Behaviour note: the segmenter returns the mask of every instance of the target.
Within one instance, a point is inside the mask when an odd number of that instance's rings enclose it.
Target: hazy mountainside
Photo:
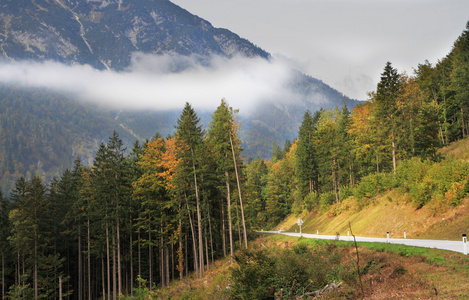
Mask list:
[[[228,30],[215,28],[208,22],[165,0],[110,1],[106,0],[81,1],[67,0],[5,0],[0,3],[0,61],[42,61],[51,60],[69,64],[86,64],[98,69],[125,70],[130,66],[133,53],[183,55],[198,59],[201,64],[209,64],[212,54],[229,58],[237,55],[270,59],[270,54]],[[49,178],[70,166],[74,157],[79,154],[85,161],[94,154],[99,143],[108,139],[114,129],[119,130],[129,149],[134,139],[151,138],[157,131],[163,136],[173,133],[180,110],[152,111],[108,110],[77,102],[69,95],[60,94],[46,89],[24,89],[14,85],[3,85],[0,92],[0,104],[2,108],[1,137],[3,142],[0,149],[2,160],[0,167],[0,178],[3,190],[7,192],[13,180],[20,176],[38,172]],[[288,84],[292,94],[299,95],[294,99],[260,99],[257,109],[239,117],[243,124],[240,133],[247,157],[269,157],[274,141],[281,145],[287,139],[294,139],[304,111],[343,105],[344,98],[350,108],[357,104],[321,81],[295,71]],[[204,125],[208,126],[212,111],[198,111]],[[178,72],[178,65],[171,67]]]
[[[113,1],[103,0],[85,1],[63,0],[5,0],[0,7],[0,26],[2,34],[0,38],[0,48],[3,56],[11,59],[54,60],[69,63],[89,64],[97,68],[123,69],[129,65],[132,53],[137,52],[160,54],[166,53],[187,55],[196,54],[203,56],[215,54],[229,56],[240,53],[248,57],[259,56],[266,58],[270,55],[248,41],[225,29],[214,28],[210,23],[194,15],[166,0],[153,0]]]
[[[30,177],[35,174],[49,179],[60,174],[66,168],[71,166],[76,156],[80,156],[84,164],[90,164],[100,142],[106,141],[114,129],[118,131],[127,144],[131,144],[135,138],[129,134],[114,120],[96,111],[83,107],[59,94],[47,90],[37,89],[26,89],[13,86],[0,85],[0,184],[1,191],[8,193],[14,181],[20,176]]]

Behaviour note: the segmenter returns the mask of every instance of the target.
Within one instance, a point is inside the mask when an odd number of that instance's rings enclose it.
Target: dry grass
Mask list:
[[[447,146],[438,150],[438,153],[445,157],[447,157],[451,156],[455,158],[460,160],[469,161],[469,139],[464,139],[454,142]]]
[[[338,232],[342,235],[347,235],[349,221],[356,235],[372,237],[386,237],[386,232],[390,232],[391,238],[403,238],[405,229],[407,238],[426,238],[450,240],[459,240],[462,233],[468,233],[469,223],[469,198],[464,198],[459,206],[453,207],[449,206],[435,211],[432,207],[425,206],[418,210],[408,202],[406,195],[402,195],[395,191],[391,191],[379,196],[369,199],[367,205],[361,210],[344,201],[340,214],[336,215],[331,213],[319,214],[311,212],[302,218],[305,222],[301,229],[305,233],[317,234],[334,235]],[[299,228],[296,224],[297,216],[291,216],[276,228],[282,227],[287,231],[293,232]],[[330,211],[338,211],[333,206]]]

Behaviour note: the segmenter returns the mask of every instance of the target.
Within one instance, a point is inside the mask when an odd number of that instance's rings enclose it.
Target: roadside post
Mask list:
[[[303,221],[301,218],[300,216],[297,222],[298,225],[300,229],[300,237],[302,237],[302,231],[301,227],[304,222]]]
[[[406,230],[404,230],[404,239],[406,239]]]
[[[465,232],[462,236],[462,240],[464,255],[467,255],[467,238]]]
[[[387,232],[387,243],[389,243],[389,232]]]

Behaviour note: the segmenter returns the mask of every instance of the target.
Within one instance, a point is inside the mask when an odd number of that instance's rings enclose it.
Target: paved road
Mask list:
[[[452,251],[462,253],[464,253],[464,245],[461,238],[461,241],[430,240],[412,239],[377,238],[359,237],[357,235],[356,240],[358,242],[377,242],[382,243],[401,244],[411,246],[440,249]],[[338,239],[336,235],[327,235],[307,234],[303,233],[302,236],[306,238],[321,239],[334,240]],[[257,231],[263,233],[267,233],[282,234],[290,236],[295,236],[299,237],[301,235],[298,233],[285,232],[273,231]],[[342,236],[342,234],[339,238],[340,241],[353,241],[353,236]],[[469,248],[469,245],[466,246]]]

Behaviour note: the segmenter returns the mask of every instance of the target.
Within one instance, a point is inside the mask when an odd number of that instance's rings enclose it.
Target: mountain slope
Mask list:
[[[124,141],[128,144],[133,143],[134,137],[121,127],[117,121],[93,110],[82,106],[56,93],[42,89],[28,89],[0,84],[0,188],[7,195],[17,179],[21,176],[31,177],[33,175],[39,175],[48,181],[54,176],[60,175],[66,167],[71,167],[74,159],[79,156],[84,164],[90,164],[97,148],[102,141],[106,143],[113,130],[117,130]]]
[[[191,14],[174,4],[166,0],[109,1],[105,0],[84,1],[62,0],[23,0],[4,2],[0,13],[0,52],[3,56],[15,60],[29,59],[38,60],[53,60],[69,63],[89,64],[97,68],[107,68],[122,70],[130,64],[131,54],[137,52],[160,54],[167,53],[185,55],[196,54],[206,56],[215,54],[229,57],[241,53],[248,57],[259,56],[267,58],[268,53],[228,30],[215,28],[208,22]]]

